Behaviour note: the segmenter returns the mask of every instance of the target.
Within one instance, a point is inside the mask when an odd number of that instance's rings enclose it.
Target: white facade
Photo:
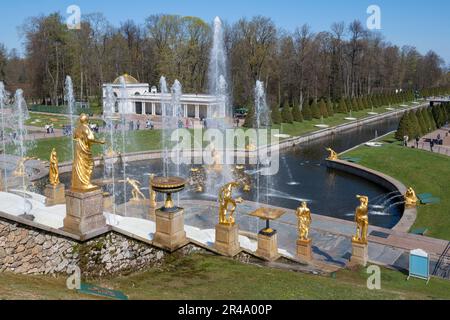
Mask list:
[[[103,84],[103,100],[106,98],[106,86],[112,86],[114,94],[117,98],[116,107],[116,112],[121,114],[134,115],[161,116],[169,116],[166,112],[166,106],[171,104],[172,98],[172,94],[163,94],[157,91],[155,87],[150,88],[150,85],[146,83],[139,83],[133,78],[127,75],[126,88],[127,97],[121,97],[122,86],[117,79],[111,84]],[[213,118],[221,118],[225,117],[224,111],[225,109],[225,99],[216,96],[201,94],[183,94],[180,100],[185,118],[192,118],[201,119],[210,117]]]

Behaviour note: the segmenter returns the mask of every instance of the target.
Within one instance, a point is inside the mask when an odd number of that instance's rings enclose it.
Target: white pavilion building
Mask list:
[[[137,79],[127,74],[123,75],[126,84],[127,100],[126,104],[122,102],[120,76],[111,84],[103,84],[103,99],[105,99],[107,86],[112,86],[114,94],[117,98],[116,111],[118,113],[129,115],[166,116],[165,104],[170,105],[173,96],[170,93],[166,94],[159,93],[156,86],[150,87],[149,83],[140,83]],[[209,117],[219,117],[225,109],[225,101],[223,98],[211,95],[201,94],[182,94],[180,101],[183,108],[185,118],[202,119]]]

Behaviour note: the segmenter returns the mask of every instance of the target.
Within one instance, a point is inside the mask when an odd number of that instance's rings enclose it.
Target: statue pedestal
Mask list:
[[[153,239],[153,243],[158,246],[170,251],[174,251],[179,248],[187,244],[186,232],[184,230],[184,210],[181,208],[173,212],[165,212],[160,209],[156,210],[155,214],[156,216],[156,232]]]
[[[299,239],[297,241],[297,256],[304,259],[305,260],[310,261],[313,259],[312,252],[312,241],[311,239],[307,240],[303,240]]]
[[[65,192],[65,188],[64,184],[59,184],[55,186],[53,185],[47,185],[44,191],[44,194],[46,198],[45,202],[46,206],[53,206],[57,205],[64,204],[66,203]]]
[[[352,255],[350,261],[351,265],[361,265],[365,267],[367,265],[368,259],[368,244],[363,244],[359,242],[353,241],[352,242]]]
[[[258,235],[258,247],[256,253],[258,256],[266,260],[270,261],[274,261],[278,259],[279,258],[277,240],[277,234],[278,233],[274,232],[270,234],[262,232],[261,231]]]
[[[240,250],[239,237],[239,229],[238,225],[226,225],[218,224],[215,228],[215,248],[219,253],[223,255],[232,257],[238,254]]]
[[[66,190],[66,216],[64,220],[64,230],[78,235],[83,235],[106,227],[106,220],[103,214],[103,192],[99,189],[89,192],[83,193],[70,190]]]

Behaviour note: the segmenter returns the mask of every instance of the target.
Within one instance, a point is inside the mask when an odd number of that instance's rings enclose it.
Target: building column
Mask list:
[[[187,118],[188,116],[188,105],[186,104],[185,103],[183,107],[184,113],[184,118]]]
[[[195,118],[200,119],[200,107],[197,103],[195,106]]]
[[[151,115],[155,116],[156,114],[156,106],[154,102],[152,102],[151,107],[152,107],[151,114]]]

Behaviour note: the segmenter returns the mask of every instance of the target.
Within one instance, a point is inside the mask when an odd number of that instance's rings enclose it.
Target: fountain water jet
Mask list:
[[[14,110],[11,124],[13,129],[13,143],[15,147],[15,154],[21,158],[19,159],[25,159],[27,153],[27,149],[32,145],[32,140],[26,141],[28,134],[25,124],[26,120],[30,119],[27,107],[26,102],[23,96],[23,90],[17,89],[14,100]],[[22,183],[23,209],[25,218],[32,209],[29,202],[26,197],[27,186],[28,184],[26,175],[26,169],[24,166],[24,173],[21,175]]]
[[[75,100],[72,80],[70,76],[66,76],[65,83],[64,97],[65,101],[67,104],[69,116],[70,124],[70,131],[73,132],[74,128],[74,114]],[[73,159],[73,139],[69,139],[69,146],[71,157],[70,159]]]
[[[4,83],[0,80],[0,105],[1,127],[1,135],[3,155],[3,162],[5,166],[4,168],[3,181],[0,181],[0,183],[4,183],[4,190],[7,190],[7,180],[6,159],[6,145],[5,124],[5,113],[6,99],[8,94],[7,93],[5,89]],[[1,190],[2,186],[0,186]]]
[[[116,184],[115,169],[115,164],[117,161],[117,154],[116,150],[117,146],[116,139],[114,132],[115,122],[114,124],[115,116],[115,109],[116,99],[114,95],[113,89],[111,85],[108,85],[105,90],[105,94],[103,119],[106,125],[107,131],[108,129],[107,142],[103,147],[104,169],[104,181],[111,181],[111,183],[107,185],[107,191],[114,200],[115,198],[115,188]],[[110,219],[109,224],[116,224],[115,217],[116,212],[116,208],[115,203],[112,203],[112,216],[113,217],[109,216]]]

